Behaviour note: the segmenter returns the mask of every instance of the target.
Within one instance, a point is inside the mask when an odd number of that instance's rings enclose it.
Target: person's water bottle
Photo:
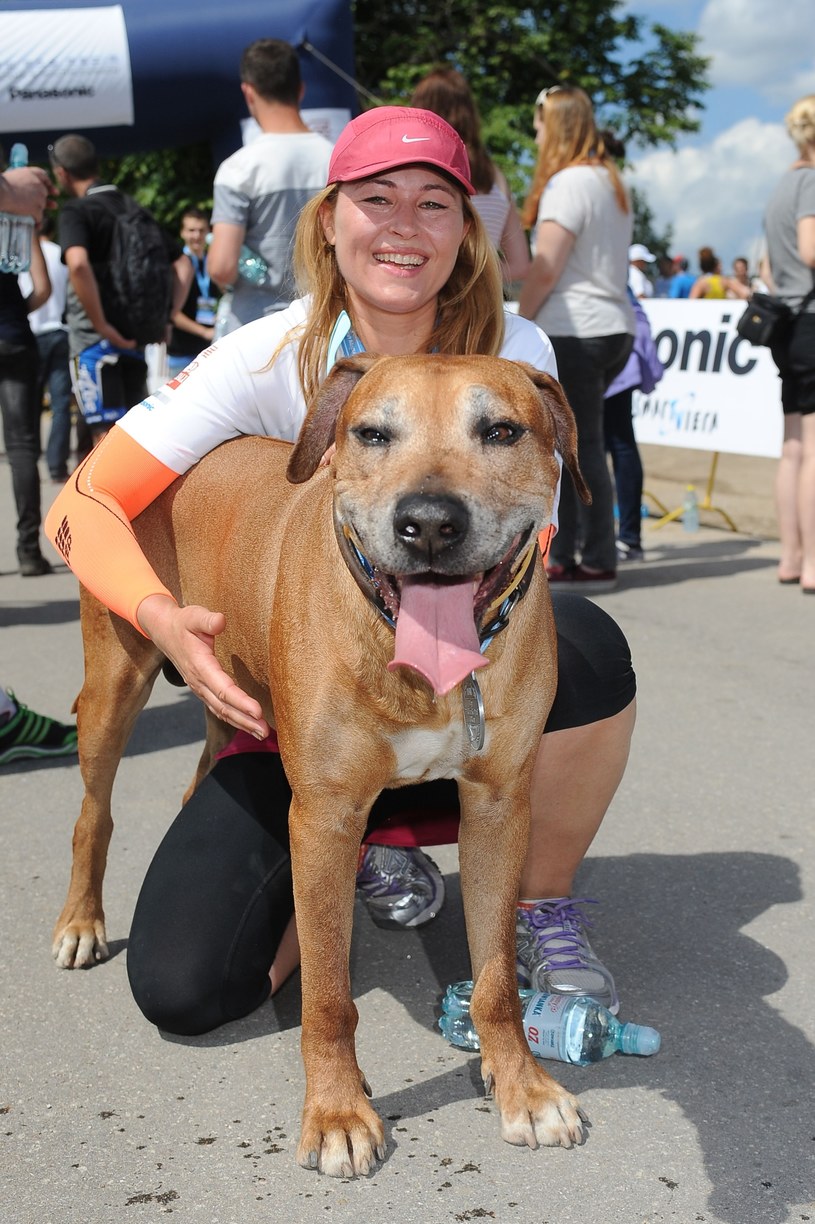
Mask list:
[[[683,527],[686,532],[698,532],[700,525],[698,499],[693,485],[688,485],[686,491],[682,509],[682,523]]]
[[[269,282],[269,273],[268,266],[263,258],[244,244],[240,251],[238,265],[239,274],[241,278],[256,287],[261,288],[266,287]]]
[[[654,1028],[618,1021],[609,1010],[590,997],[546,994],[529,989],[521,989],[519,995],[527,1041],[534,1055],[580,1065],[588,1065],[602,1060],[616,1052],[645,1056],[657,1053],[661,1043],[660,1034]],[[479,1050],[480,1043],[470,1016],[470,1003],[473,987],[473,981],[463,981],[449,985],[442,1002],[442,1014],[438,1023],[443,1034],[451,1044],[469,1050]]]
[[[216,308],[213,338],[213,342],[216,342],[226,335],[229,326],[233,294],[233,289],[230,287],[224,290]]]
[[[30,265],[34,222],[33,217],[0,212],[0,272],[16,274],[27,271]],[[28,163],[28,150],[23,143],[15,143],[11,148],[9,160],[9,169],[24,168]]]

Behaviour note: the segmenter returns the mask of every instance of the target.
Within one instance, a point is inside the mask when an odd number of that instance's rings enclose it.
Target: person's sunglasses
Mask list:
[[[558,85],[553,85],[555,86],[548,87],[540,91],[535,101],[535,106],[542,106],[545,100],[549,95],[562,89],[562,86]]]

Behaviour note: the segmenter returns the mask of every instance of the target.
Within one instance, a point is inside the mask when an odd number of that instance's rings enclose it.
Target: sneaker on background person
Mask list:
[[[609,593],[617,587],[617,573],[612,570],[605,571],[589,569],[578,563],[568,566],[551,563],[547,565],[546,570],[548,581],[555,589],[568,589],[587,595]]]
[[[365,843],[361,848],[356,884],[357,890],[363,897],[374,922],[381,927],[416,927],[431,921],[440,911],[445,899],[444,881],[435,863],[418,848]]]
[[[641,562],[645,560],[645,556],[644,551],[641,545],[626,542],[620,539],[616,540],[616,547],[618,562],[634,561]]]
[[[572,996],[589,995],[616,1015],[619,1010],[619,999],[612,974],[601,962],[591,948],[586,931],[593,924],[581,907],[598,903],[588,898],[577,899],[563,897],[519,902],[516,917],[516,967],[519,986],[542,992]]]
[[[17,700],[13,692],[0,687],[0,765],[23,759],[36,759],[76,754],[77,750],[77,733],[76,728],[35,712]]]

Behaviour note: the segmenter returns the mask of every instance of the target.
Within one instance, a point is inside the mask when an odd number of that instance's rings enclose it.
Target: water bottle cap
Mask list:
[[[17,142],[12,145],[9,156],[9,168],[21,168],[28,166],[28,150],[26,145],[20,142]]]
[[[657,1053],[661,1046],[661,1035],[657,1030],[651,1027],[629,1023],[624,1025],[622,1036],[622,1049],[624,1053],[645,1056],[649,1056]]]

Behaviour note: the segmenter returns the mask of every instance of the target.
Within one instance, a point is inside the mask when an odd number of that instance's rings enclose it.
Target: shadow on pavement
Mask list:
[[[652,1059],[615,1057],[588,1069],[552,1063],[549,1068],[592,1111],[592,1089],[657,1092],[678,1104],[696,1129],[710,1185],[709,1210],[727,1224],[743,1224],[761,1201],[766,1224],[780,1224],[788,1218],[787,1207],[811,1196],[804,1183],[811,1170],[811,1104],[815,1073],[815,1052],[806,1038],[767,1001],[788,979],[784,961],[741,929],[771,907],[801,900],[798,865],[779,855],[734,852],[679,856],[648,854],[586,860],[579,889],[608,900],[596,925],[595,949],[613,968],[622,999],[622,1018],[654,1025],[662,1032],[662,1051]],[[375,927],[357,904],[352,965],[354,996],[360,999],[373,989],[387,989],[421,1027],[434,1029],[441,995],[449,982],[470,975],[458,874],[447,876],[448,901],[438,919],[416,932],[386,932]],[[374,1100],[384,1118],[417,1118],[454,1100],[468,1099],[482,1092],[476,1055],[463,1068],[460,1064]],[[247,1018],[200,1038],[167,1038],[187,1045],[218,1046],[256,1039],[300,1024],[299,976],[295,975],[276,997]],[[425,983],[415,983],[423,952],[432,970]],[[415,948],[406,970],[406,949]]]
[[[79,621],[79,603],[77,597],[69,600],[17,601],[4,601],[0,606],[0,628],[18,625],[43,626],[68,624]]]

